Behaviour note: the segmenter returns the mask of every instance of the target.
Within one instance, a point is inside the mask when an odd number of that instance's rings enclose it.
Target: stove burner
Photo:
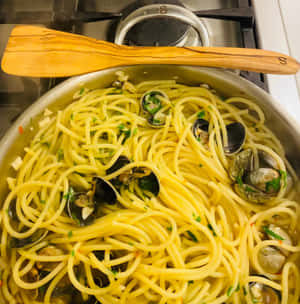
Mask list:
[[[182,22],[177,20],[164,17],[158,17],[151,19],[142,21],[134,26],[129,31],[126,36],[125,40],[125,44],[131,45],[144,46],[174,46],[184,39],[190,26]]]
[[[118,25],[115,38],[115,43],[120,44],[125,44],[143,46],[185,46],[183,45],[194,46],[200,45],[209,46],[209,39],[207,29],[198,17],[190,11],[185,8],[177,1],[175,1],[177,5],[171,4],[155,4],[143,6],[132,11]]]

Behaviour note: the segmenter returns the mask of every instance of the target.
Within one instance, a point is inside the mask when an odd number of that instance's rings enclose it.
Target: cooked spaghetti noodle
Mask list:
[[[147,81],[135,85],[123,77],[120,88],[109,87],[92,90],[81,88],[66,107],[55,113],[47,110],[39,125],[39,129],[25,152],[16,176],[7,179],[10,191],[3,205],[0,217],[1,225],[1,249],[0,268],[1,274],[0,303],[7,303],[117,303],[195,303],[268,303],[263,294],[251,289],[254,285],[275,290],[283,304],[299,303],[300,289],[299,258],[299,224],[300,212],[296,189],[297,178],[284,156],[284,150],[279,141],[265,125],[263,112],[253,101],[239,97],[223,99],[207,86],[193,87],[177,83],[173,80]],[[257,150],[266,152],[276,161],[279,178],[272,179],[267,186],[277,188],[276,194],[263,202],[254,202],[239,194],[245,181],[231,179],[230,170],[238,153],[229,154],[224,151],[230,139],[226,126],[233,122],[239,122],[246,129],[246,138],[241,151],[251,150],[257,158]],[[113,204],[106,202],[97,207],[88,205],[79,220],[70,210],[69,204],[77,193],[87,193],[87,197],[92,197],[95,177],[103,178],[114,189],[118,200]],[[141,166],[154,174],[159,182],[159,194],[155,195],[146,187],[140,187],[128,173]],[[282,261],[279,272],[269,271],[260,259],[260,253],[265,248],[275,252]],[[197,138],[193,132],[193,127],[198,118],[210,122],[205,136]],[[148,91],[153,91],[149,112],[142,109],[141,98]],[[110,170],[121,156],[129,160],[123,166]],[[290,237],[290,243],[285,242],[278,229],[284,230]],[[294,185],[287,190],[287,175]],[[93,219],[89,222],[83,221],[91,215]],[[243,190],[257,192],[247,186]],[[151,122],[163,122],[155,126]],[[158,101],[160,107],[154,108]]]

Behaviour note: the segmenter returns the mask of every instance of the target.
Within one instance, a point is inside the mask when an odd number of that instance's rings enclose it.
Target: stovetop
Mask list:
[[[84,35],[121,44],[138,45],[204,45],[230,47],[243,47],[258,48],[255,32],[255,23],[253,9],[249,0],[209,0],[205,1],[195,0],[54,0],[50,1],[40,0],[1,0],[0,5],[0,54],[2,55],[11,29],[17,24],[34,24]],[[41,95],[64,79],[44,79],[10,76],[0,70],[0,138],[19,115]],[[256,83],[260,87],[266,89],[266,83],[262,74],[242,72],[241,75]]]

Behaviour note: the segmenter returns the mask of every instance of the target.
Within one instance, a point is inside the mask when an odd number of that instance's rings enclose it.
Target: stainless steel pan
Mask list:
[[[115,78],[115,71],[121,70],[130,75],[131,81],[136,82],[144,80],[165,79],[176,78],[178,82],[193,85],[197,85],[201,83],[207,83],[224,96],[241,96],[253,99],[263,110],[266,116],[267,124],[271,129],[279,138],[286,150],[287,157],[294,167],[299,177],[300,175],[300,125],[287,114],[280,104],[275,101],[270,95],[250,82],[231,72],[215,69],[207,68],[165,65],[147,65],[143,66],[131,66],[106,70],[101,71],[69,79],[59,85],[40,98],[26,110],[10,128],[0,143],[0,166],[1,170],[0,189],[0,198],[2,202],[8,192],[6,178],[15,174],[11,166],[11,162],[19,155],[24,155],[24,148],[29,142],[37,128],[37,122],[43,111],[46,107],[52,110],[60,109],[65,104],[71,101],[73,95],[76,90],[84,85],[89,88],[93,88],[109,86]],[[19,134],[18,129],[21,125],[25,130],[23,134]]]

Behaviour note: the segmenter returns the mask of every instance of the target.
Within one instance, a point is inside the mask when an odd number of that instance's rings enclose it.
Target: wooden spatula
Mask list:
[[[295,74],[300,68],[300,64],[293,58],[279,53],[256,49],[208,47],[135,47],[119,45],[82,36],[35,26],[19,26],[14,28],[9,38],[2,60],[2,69],[7,73],[21,76],[40,77],[61,77],[77,75],[118,66],[145,64],[164,64],[191,65],[237,69],[266,73],[283,74]]]

